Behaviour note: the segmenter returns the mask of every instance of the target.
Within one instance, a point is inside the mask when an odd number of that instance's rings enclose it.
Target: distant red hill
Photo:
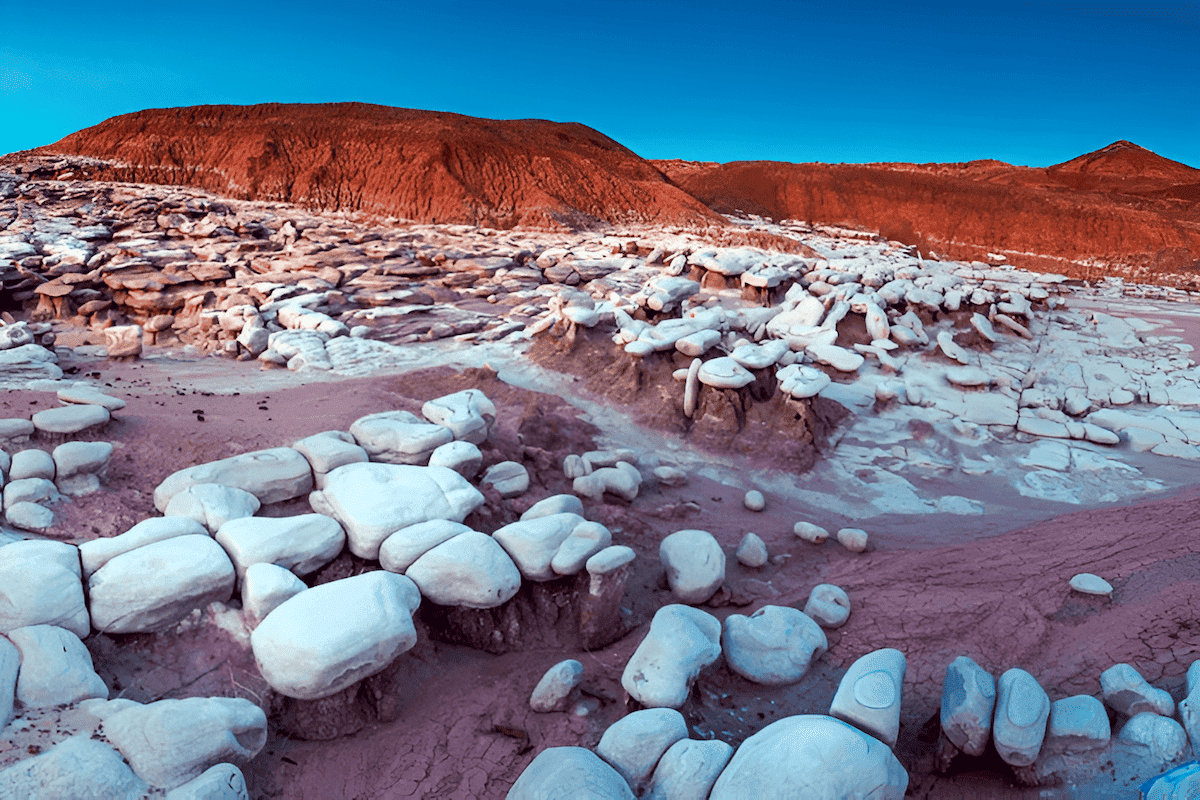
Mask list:
[[[1011,263],[1084,277],[1107,273],[1109,264],[1134,268],[1112,271],[1144,276],[1155,272],[1200,270],[1200,170],[1162,157],[1123,140],[1067,162],[1046,168],[1019,167],[992,160],[952,164],[882,164],[846,165],[739,162],[724,164],[672,161],[654,161],[678,185],[717,211],[751,213],[773,218],[844,224],[878,231],[884,235],[951,258],[985,260],[989,252],[1005,255]]]
[[[613,140],[584,125],[536,120],[496,121],[448,113],[403,109],[357,103],[306,105],[205,106],[147,110],[115,117],[71,135],[39,151],[96,157],[113,163],[94,178],[192,186],[243,199],[274,200],[327,209],[365,212],[427,222],[475,224],[503,229],[517,225],[583,227],[598,223],[634,222],[693,225],[721,224],[725,221],[668,181],[655,167]]]

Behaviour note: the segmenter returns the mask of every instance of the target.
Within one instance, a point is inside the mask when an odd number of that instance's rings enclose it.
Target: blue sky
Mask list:
[[[1200,168],[1200,3],[952,3],[662,2],[658,0],[374,2],[364,0],[271,2],[58,2],[51,5],[0,0],[0,154],[46,144],[111,116],[147,108],[219,103],[360,101],[497,118],[539,118],[587,123],[645,157],[721,161],[764,159],[801,162],[956,161],[987,158],[1044,167],[1126,138],[1168,157]]]

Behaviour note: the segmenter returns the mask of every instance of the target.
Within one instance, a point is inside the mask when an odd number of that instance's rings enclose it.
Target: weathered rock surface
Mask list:
[[[681,713],[673,709],[656,708],[633,712],[609,726],[596,747],[596,753],[618,771],[639,795],[650,778],[662,755],[675,743],[687,738],[687,725]]]
[[[826,636],[816,622],[798,609],[767,604],[748,617],[735,614],[726,618],[722,635],[722,648],[729,668],[751,681],[766,685],[785,685],[800,680],[808,670],[812,662],[829,648]]]
[[[470,608],[493,608],[501,605],[516,595],[521,583],[521,574],[509,556],[493,537],[473,530],[467,530],[425,552],[404,572],[419,588],[423,597],[440,605],[464,606]]]
[[[0,771],[0,797],[33,798],[40,800],[141,800],[151,788],[136,775],[113,748],[82,733],[66,740],[45,753],[19,762]]]
[[[73,703],[90,698],[108,698],[109,689],[95,671],[91,655],[78,636],[58,626],[46,625],[36,625],[16,629],[6,634],[20,653],[21,666],[16,685],[16,698],[27,707],[38,707]]]
[[[247,517],[226,521],[216,532],[215,539],[223,547],[235,566],[240,581],[249,566],[256,563],[269,563],[283,567],[298,576],[305,576],[332,560],[340,553],[346,540],[345,533],[337,521],[327,516],[314,513],[281,518]]]
[[[655,613],[649,631],[627,663],[621,679],[622,685],[629,694],[645,706],[656,708],[679,708],[686,699],[692,683],[702,669],[716,660],[720,654],[721,623],[712,615],[689,606],[675,604],[662,607]]]
[[[664,538],[660,545],[659,554],[666,571],[668,583],[674,596],[681,602],[695,604],[706,602],[717,590],[725,578],[726,557],[717,540],[707,531],[690,529],[675,532]]]
[[[550,747],[540,752],[521,774],[506,796],[506,800],[546,800],[569,797],[581,800],[634,800],[635,796],[624,778],[612,767],[590,750],[579,747]]]
[[[291,447],[278,447],[245,453],[217,461],[185,468],[169,476],[158,485],[154,492],[155,507],[161,512],[165,512],[168,504],[175,495],[191,486],[199,484],[217,484],[240,489],[255,495],[261,503],[268,504],[306,495],[313,487],[313,476],[308,460]]]

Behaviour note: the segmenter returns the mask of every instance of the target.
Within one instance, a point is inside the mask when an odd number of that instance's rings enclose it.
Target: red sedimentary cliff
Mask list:
[[[687,225],[721,224],[725,221],[671,183],[654,166],[611,139],[583,125],[535,120],[495,121],[454,114],[351,103],[307,105],[206,106],[148,110],[115,117],[42,148],[41,152],[86,156],[110,162],[94,178],[192,186],[243,199],[284,201],[314,208],[355,211],[427,222],[475,224],[505,229],[516,225],[586,227],[597,223],[636,222]]]
[[[767,162],[702,163],[673,161],[653,162],[677,184],[716,210],[869,228],[890,237],[951,258],[986,260],[989,253],[1000,254],[1016,265],[1063,272],[1078,277],[1114,274],[1144,277],[1161,272],[1189,273],[1200,269],[1200,171],[1162,157],[1123,140],[1070,161],[1046,168],[1017,167],[993,160],[953,164],[900,164],[838,165]]]

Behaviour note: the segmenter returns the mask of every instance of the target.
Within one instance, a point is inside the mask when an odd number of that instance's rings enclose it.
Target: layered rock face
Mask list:
[[[994,160],[952,164],[881,164],[847,165],[736,162],[725,164],[667,161],[653,162],[679,186],[721,213],[742,212],[777,218],[863,227],[879,231],[882,235],[948,258],[987,261],[991,253],[1024,268],[1049,270],[1083,278],[1112,274],[1142,278],[1159,272],[1185,270],[1200,261],[1200,171],[1123,141],[1047,169],[1014,166]]]
[[[585,125],[534,120],[495,121],[454,114],[353,103],[334,104],[267,104],[252,106],[206,106],[147,110],[115,117],[43,148],[47,152],[94,157],[107,162],[94,177],[134,182],[194,186],[241,199],[283,201],[326,210],[362,211],[424,222],[473,224],[506,229],[515,225],[588,227],[596,223],[633,222],[700,225],[722,224],[721,218],[670,183],[655,167],[616,142]]]

